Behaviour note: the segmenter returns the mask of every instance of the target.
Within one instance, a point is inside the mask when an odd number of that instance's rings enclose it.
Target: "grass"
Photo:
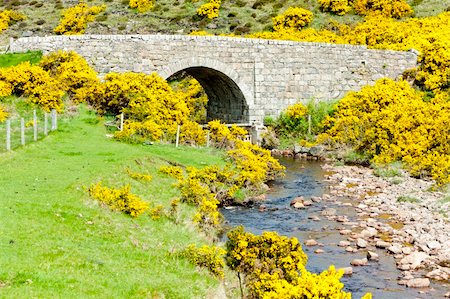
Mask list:
[[[397,198],[397,202],[401,202],[414,203],[419,203],[420,201],[421,200],[417,198],[412,196],[400,196]]]
[[[389,164],[383,165],[371,165],[374,170],[374,175],[379,177],[386,178],[391,178],[398,177],[402,175],[402,166],[401,162],[394,162]]]
[[[25,53],[9,53],[0,55],[0,67],[5,67],[14,66],[19,64],[22,62],[29,61],[33,64],[37,64],[40,60],[42,56],[42,52],[40,51],[29,51]]]
[[[123,144],[105,137],[105,129],[94,121],[96,116],[85,111],[80,116],[70,120],[61,120],[59,130],[40,142],[31,144],[12,153],[0,154],[2,169],[0,173],[0,234],[0,298],[140,298],[144,297],[187,298],[203,297],[217,288],[218,281],[203,271],[198,270],[185,260],[173,256],[169,252],[179,250],[191,243],[206,243],[193,227],[186,224],[193,212],[191,207],[182,204],[181,225],[164,218],[156,221],[145,215],[135,219],[118,212],[111,211],[89,198],[84,188],[100,180],[107,186],[115,188],[130,183],[132,192],[155,205],[169,206],[171,199],[177,196],[177,190],[171,187],[173,180],[158,174],[157,169],[171,161],[187,165],[200,166],[213,163],[222,163],[220,157],[209,149],[178,148],[168,145],[156,145],[148,146]],[[133,180],[125,173],[127,168],[151,174],[154,179],[149,183]]]

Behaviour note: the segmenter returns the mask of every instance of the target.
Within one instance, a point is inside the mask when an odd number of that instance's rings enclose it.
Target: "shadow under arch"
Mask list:
[[[239,87],[238,78],[237,73],[226,65],[215,61],[192,61],[178,62],[176,64],[166,68],[160,74],[169,81],[171,77],[175,77],[184,72],[195,78],[203,87],[208,97],[207,114],[207,121],[217,119],[221,120],[227,123],[250,123],[249,112],[249,104],[247,100],[250,96],[248,94],[248,89]]]

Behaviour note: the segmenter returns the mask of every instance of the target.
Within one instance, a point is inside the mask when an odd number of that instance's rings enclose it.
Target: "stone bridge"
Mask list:
[[[46,53],[58,50],[73,50],[85,57],[90,64],[101,74],[130,71],[147,73],[156,72],[167,79],[182,72],[186,72],[196,78],[204,88],[209,98],[208,109],[208,119],[221,119],[229,123],[261,123],[265,116],[276,116],[289,105],[314,99],[318,101],[340,99],[347,91],[356,90],[382,77],[397,78],[404,70],[416,67],[417,53],[379,50],[371,50],[361,46],[236,38],[211,36],[149,35],[83,35],[71,36],[28,37],[10,41],[10,52],[20,52],[31,50],[41,50]]]

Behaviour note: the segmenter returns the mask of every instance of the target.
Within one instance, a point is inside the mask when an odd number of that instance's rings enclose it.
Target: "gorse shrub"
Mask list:
[[[28,102],[35,104],[39,106],[46,111],[54,109],[61,111],[63,107],[62,97],[64,93],[60,86],[59,82],[51,77],[50,74],[38,66],[32,65],[27,61],[16,66],[5,68],[0,68],[0,96],[7,96],[11,95],[22,96],[26,96]]]
[[[106,9],[106,5],[99,6],[95,6],[89,7],[85,2],[80,2],[77,6],[71,7],[67,9],[62,12],[62,16],[59,24],[54,30],[55,34],[66,35],[74,35],[83,34],[87,28],[87,24],[95,20],[95,16],[102,12]]]
[[[1,10],[0,13],[0,33],[5,30],[12,24],[26,19],[26,18],[23,14],[16,12],[12,10]]]
[[[60,83],[63,90],[67,92],[70,97],[80,102],[84,102],[90,87],[100,83],[96,73],[88,64],[84,58],[72,51],[71,52],[57,51],[43,57],[39,64],[43,69],[50,73],[50,75]]]
[[[0,107],[0,123],[5,121],[8,117],[8,114],[6,110],[1,106]]]
[[[186,258],[192,263],[200,267],[203,267],[207,269],[214,275],[219,278],[224,278],[224,269],[225,263],[223,258],[226,252],[225,250],[219,247],[215,246],[209,246],[205,245],[198,247],[193,244],[191,244],[180,253],[181,256]]]
[[[143,13],[148,11],[152,9],[154,6],[154,1],[152,0],[130,0],[129,3],[130,8],[137,9],[139,13]]]
[[[189,110],[189,120],[199,123],[203,123],[206,121],[206,117],[207,113],[206,108],[208,102],[208,98],[203,88],[197,80],[189,76],[176,83],[179,83],[173,87],[175,92],[180,93],[180,95],[186,103]]]
[[[205,4],[204,4],[197,10],[197,14],[200,16],[205,16],[209,19],[213,19],[218,17],[219,15],[219,11],[221,3],[221,0],[209,0],[209,2]]]
[[[292,30],[300,30],[308,25],[313,19],[313,15],[311,11],[298,7],[290,7],[282,14],[273,18],[273,27],[275,31]]]
[[[121,211],[132,216],[133,217],[137,217],[141,214],[149,209],[149,204],[130,192],[130,186],[126,185],[119,189],[110,188],[102,186],[101,182],[92,185],[88,190],[91,197],[109,206],[111,209]]]
[[[355,151],[367,153],[374,163],[390,163],[396,161],[403,161],[412,174],[419,176],[429,174],[440,184],[450,182],[450,139],[449,135],[450,119],[450,105],[447,94],[442,93],[429,102],[423,100],[422,95],[409,86],[405,81],[396,82],[389,79],[381,79],[373,86],[366,86],[359,92],[350,92],[338,103],[336,113],[325,121],[328,131],[319,137],[319,141],[330,141],[351,146]]]
[[[343,271],[336,271],[334,266],[319,274],[310,273],[306,269],[307,257],[297,239],[280,236],[273,232],[265,232],[260,236],[245,232],[242,227],[238,227],[228,233],[226,262],[232,270],[237,271],[240,281],[242,276],[249,291],[248,298],[345,298],[351,298],[351,294],[343,291],[344,285],[338,280],[343,276]],[[362,298],[370,298],[370,293]]]
[[[361,15],[366,15],[375,13],[379,13],[387,17],[400,18],[410,15],[413,12],[412,9],[405,0],[354,0],[354,8],[357,13]]]
[[[318,2],[322,11],[329,12],[339,15],[343,15],[350,11],[351,7],[349,3],[349,0],[318,0]]]

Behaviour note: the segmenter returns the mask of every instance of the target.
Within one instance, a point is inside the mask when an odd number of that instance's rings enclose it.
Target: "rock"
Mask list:
[[[349,246],[345,248],[346,252],[352,252],[350,253],[357,252],[357,249],[354,248],[350,246]]]
[[[340,247],[346,247],[350,246],[351,242],[344,240],[342,241],[340,241],[338,245]]]
[[[360,248],[366,248],[368,244],[368,242],[361,238],[358,238],[356,242],[357,247]]]
[[[375,246],[378,248],[383,248],[381,249],[389,248],[391,245],[391,243],[380,240],[378,241],[377,241]]]
[[[396,267],[399,269],[403,271],[410,270],[410,265],[408,264],[400,264]]]
[[[450,298],[450,292],[447,292],[444,296],[444,297],[449,298]]]
[[[348,235],[352,233],[352,231],[347,229],[343,229],[338,232],[342,235]]]
[[[437,241],[430,241],[432,242],[428,242],[427,245],[430,250],[440,249],[441,248],[441,244]]]
[[[363,230],[360,234],[363,238],[371,238],[377,235],[378,232],[377,229],[376,229],[372,227],[367,227],[367,228]]]
[[[297,197],[292,200],[291,199],[290,206],[294,206],[295,203],[299,203],[298,202],[303,204],[304,200],[305,199],[301,196]]]
[[[413,288],[422,288],[429,287],[430,284],[430,280],[427,278],[413,278],[415,279],[408,280],[406,283],[407,286]]]
[[[427,253],[423,252],[419,252],[417,251],[415,252],[414,252],[400,260],[400,264],[409,264],[411,269],[415,269],[420,266],[421,263],[430,257]]]
[[[367,254],[367,256],[368,260],[379,261],[379,255],[376,253],[372,251],[368,251]]]
[[[313,239],[309,239],[305,241],[304,240],[304,244],[307,246],[317,246],[318,244],[319,243],[315,240]]]
[[[350,264],[353,266],[365,266],[369,263],[368,262],[367,258],[362,258],[364,259],[356,259],[352,260]]]
[[[410,247],[403,247],[402,249],[402,253],[406,255],[412,254],[411,253],[412,251]]]
[[[314,203],[313,202],[309,200],[305,200],[303,203],[304,206],[310,206]]]
[[[296,209],[301,209],[305,208],[304,204],[300,202],[297,202],[293,204],[292,207]]]
[[[311,199],[312,201],[316,203],[321,202],[321,198],[316,196],[312,196]]]
[[[393,245],[389,247],[388,246],[388,251],[394,254],[398,254],[402,252],[402,249],[400,245],[399,244],[395,244]]]
[[[314,253],[319,254],[326,252],[325,251],[321,249],[316,249],[314,252]]]
[[[327,209],[323,210],[321,214],[324,216],[335,216],[336,214],[336,209],[332,208],[325,208]]]
[[[341,268],[338,270],[342,270],[344,271],[344,275],[352,275],[353,273],[353,268],[351,267],[343,267],[345,268]]]
[[[208,29],[217,29],[217,25],[213,23],[211,23],[206,26]]]
[[[33,36],[33,32],[31,31],[25,31],[22,33],[22,37],[29,37]]]

